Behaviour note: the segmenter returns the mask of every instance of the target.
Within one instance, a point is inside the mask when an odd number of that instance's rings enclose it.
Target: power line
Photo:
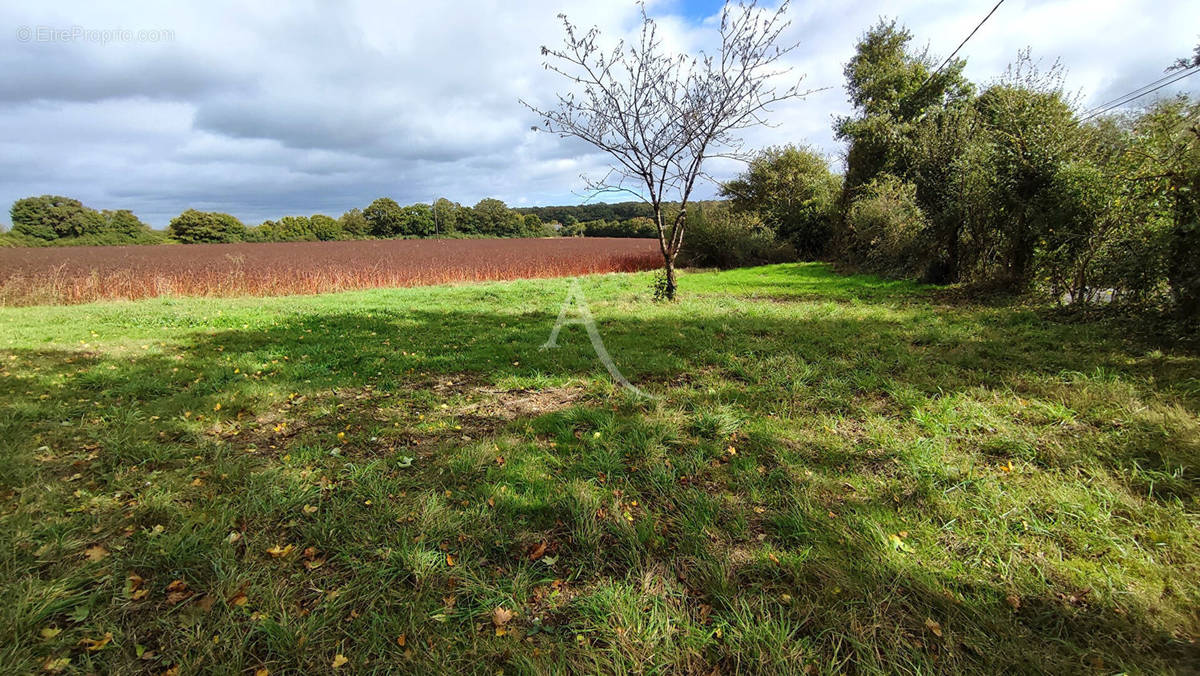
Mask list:
[[[1099,110],[1117,102],[1131,95],[1159,84],[1178,75],[1176,71],[1167,74],[1155,81],[1142,86],[1132,91],[1094,106],[1083,112],[1084,116],[1094,111]]]
[[[1113,109],[1123,106],[1135,100],[1200,72],[1200,66],[1178,74],[1173,74],[1132,91],[1107,103],[1101,105],[1086,113],[1084,117],[1080,119],[1080,123],[1085,122]],[[1159,85],[1145,91],[1141,91],[1155,84]]]
[[[916,91],[921,91],[957,54],[962,48],[995,12],[1005,0],[999,0],[996,4],[956,48],[921,85]]]

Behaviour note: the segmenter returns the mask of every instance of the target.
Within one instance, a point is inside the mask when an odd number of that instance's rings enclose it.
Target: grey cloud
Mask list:
[[[538,118],[518,104],[518,98],[549,103],[563,82],[541,68],[538,46],[560,41],[556,13],[565,10],[576,21],[614,36],[632,28],[633,2],[531,0],[527,3],[420,4],[351,0],[345,3],[249,4],[223,0],[202,4],[107,5],[78,0],[0,8],[0,129],[0,203],[45,192],[73,195],[99,208],[127,207],[158,227],[187,207],[221,209],[252,223],[286,214],[337,213],[386,194],[404,203],[442,196],[471,205],[486,195],[525,204],[579,201],[580,175],[603,173],[606,158],[581,142],[528,131]],[[1000,74],[1019,48],[1029,44],[1037,56],[1062,58],[1069,71],[1068,83],[1094,104],[1157,78],[1165,66],[1194,47],[1200,7],[1183,0],[1156,3],[1154,16],[1124,0],[1009,0],[964,50],[970,77],[982,83]],[[748,147],[792,142],[811,143],[834,158],[840,150],[829,129],[833,116],[848,112],[840,73],[857,37],[882,15],[895,16],[936,54],[948,54],[987,9],[952,1],[874,1],[850,4],[795,3],[791,38],[802,43],[791,58],[809,87],[828,89],[774,111],[775,126],[746,133]],[[21,43],[11,29],[41,24],[104,27],[166,27],[175,30],[175,41],[155,44]],[[680,41],[697,46],[712,38],[697,24],[677,17],[665,23]],[[722,179],[739,170],[736,162],[715,162],[710,169]],[[651,3],[654,14],[680,13],[678,3]]]

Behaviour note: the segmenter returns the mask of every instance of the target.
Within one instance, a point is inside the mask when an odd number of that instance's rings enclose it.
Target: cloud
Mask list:
[[[226,210],[251,223],[288,214],[337,213],[387,194],[405,203],[443,196],[469,204],[492,195],[515,205],[579,202],[580,174],[600,175],[608,164],[602,154],[577,141],[529,131],[539,120],[517,100],[550,104],[563,81],[541,67],[540,45],[561,40],[560,10],[582,26],[598,25],[607,37],[629,36],[638,23],[633,2],[483,1],[450,5],[374,1],[273,3],[217,2],[190,5],[144,0],[112,5],[79,0],[0,7],[0,129],[0,203],[42,192],[73,195],[98,208],[130,208],[157,227],[188,207]],[[1171,60],[1189,53],[1197,40],[1200,8],[1186,1],[1156,3],[1153,11],[1119,0],[1008,0],[963,50],[971,79],[984,83],[998,76],[1023,46],[1049,61],[1059,58],[1068,70],[1068,82],[1092,106],[1159,77]],[[751,148],[788,142],[810,143],[835,158],[840,151],[830,129],[833,117],[848,112],[840,74],[858,36],[883,14],[897,16],[933,54],[947,55],[991,7],[948,0],[889,2],[795,4],[787,37],[801,44],[788,59],[815,94],[772,111],[773,126],[745,134]],[[648,4],[670,44],[690,51],[713,45],[715,1],[660,0]],[[733,162],[715,161],[709,172],[724,179],[740,168]],[[59,30],[59,39],[38,39],[37,29]],[[105,31],[119,39],[96,40]]]

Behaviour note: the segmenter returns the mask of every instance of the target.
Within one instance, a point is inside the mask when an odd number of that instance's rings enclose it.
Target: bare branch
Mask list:
[[[774,84],[791,71],[780,61],[798,46],[779,44],[788,26],[786,0],[775,12],[760,8],[756,1],[734,5],[727,2],[721,12],[719,53],[667,54],[655,23],[641,2],[642,27],[636,39],[607,50],[600,47],[598,28],[582,31],[561,14],[565,39],[562,48],[543,47],[544,67],[565,77],[570,91],[557,96],[557,105],[546,110],[521,101],[542,120],[541,129],[565,137],[579,138],[608,154],[613,164],[601,180],[584,180],[590,193],[624,192],[652,204],[668,280],[668,295],[674,297],[674,261],[682,245],[689,202],[698,179],[706,178],[702,168],[706,158],[739,156],[742,143],[739,132],[764,123],[772,105],[812,93],[799,88],[801,78],[783,89]],[[680,204],[671,223],[665,223],[663,209],[668,201]]]

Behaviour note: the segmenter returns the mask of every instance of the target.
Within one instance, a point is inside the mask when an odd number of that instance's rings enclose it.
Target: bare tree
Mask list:
[[[676,295],[675,261],[684,240],[688,204],[707,157],[740,155],[739,131],[764,123],[763,115],[771,104],[806,94],[797,83],[782,89],[773,84],[790,70],[778,64],[796,45],[777,45],[786,26],[787,1],[772,13],[752,4],[726,4],[721,13],[719,53],[692,55],[667,53],[654,21],[640,2],[642,21],[639,40],[627,45],[623,40],[609,51],[598,45],[599,29],[582,32],[563,15],[559,15],[566,33],[562,49],[542,48],[546,68],[567,77],[572,91],[558,95],[557,107],[544,110],[521,101],[543,119],[543,129],[564,137],[576,137],[607,153],[614,161],[605,177],[585,179],[590,192],[626,192],[652,205],[666,275],[659,293],[670,300]],[[664,211],[675,202],[679,210]]]

